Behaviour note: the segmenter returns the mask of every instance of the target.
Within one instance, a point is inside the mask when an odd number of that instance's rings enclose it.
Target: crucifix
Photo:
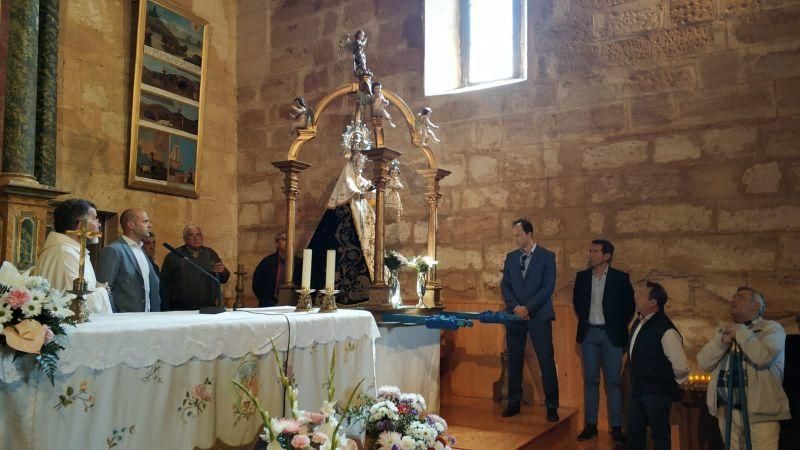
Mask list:
[[[85,271],[85,264],[86,242],[90,239],[102,236],[102,232],[93,231],[88,228],[88,218],[80,221],[80,227],[76,230],[67,230],[66,234],[78,240],[80,244],[79,263],[78,276],[73,282],[73,289],[67,292],[77,296],[71,303],[70,309],[75,313],[76,323],[83,323],[89,321],[88,315],[85,305],[86,300],[83,296],[89,293],[87,282],[84,277]]]

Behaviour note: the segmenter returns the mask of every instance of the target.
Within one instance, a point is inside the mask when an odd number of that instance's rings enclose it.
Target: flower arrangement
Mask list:
[[[392,272],[396,272],[408,265],[408,259],[395,250],[391,250],[385,253],[384,262],[385,266]]]
[[[407,266],[416,270],[418,273],[425,274],[430,271],[431,268],[439,262],[434,260],[429,256],[424,256],[418,255],[408,261]]]
[[[356,448],[355,442],[345,437],[342,425],[347,418],[347,412],[351,410],[350,406],[356,393],[360,390],[363,380],[356,385],[343,409],[337,408],[335,397],[335,386],[334,382],[336,353],[335,348],[331,359],[327,387],[327,399],[318,411],[299,411],[297,400],[299,393],[293,378],[287,375],[273,342],[273,353],[276,359],[281,383],[286,390],[291,410],[291,418],[272,418],[267,411],[262,408],[259,401],[245,386],[234,380],[233,384],[252,401],[262,420],[263,432],[260,436],[267,444],[267,450],[347,450]]]
[[[64,341],[66,334],[65,325],[75,325],[71,318],[74,314],[68,307],[69,299],[61,292],[52,288],[45,278],[20,273],[10,262],[4,262],[0,268],[0,328],[0,344],[6,345],[20,354],[35,354],[37,363],[45,375],[53,382],[59,357],[58,352],[64,349]]]
[[[366,432],[368,444],[366,448],[370,450],[450,450],[455,440],[447,434],[447,422],[438,415],[426,413],[426,404],[424,398],[417,394],[403,393],[395,386],[384,386],[379,389],[377,401],[367,408],[367,425]]]

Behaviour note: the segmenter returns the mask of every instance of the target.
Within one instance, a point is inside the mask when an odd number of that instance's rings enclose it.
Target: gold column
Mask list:
[[[428,256],[438,261],[437,240],[438,216],[438,209],[439,201],[442,196],[440,192],[440,181],[452,172],[442,169],[422,169],[417,172],[427,180],[425,196],[428,202],[429,209],[428,228]],[[431,306],[441,307],[440,292],[441,286],[437,278],[437,266],[434,266],[429,273],[426,292],[430,292],[432,297]],[[426,304],[430,300],[426,297]]]
[[[283,191],[286,196],[286,262],[285,260],[284,282],[279,288],[278,305],[284,305],[293,304],[294,300],[296,287],[293,283],[294,276],[293,272],[294,268],[295,244],[296,232],[296,202],[299,191],[299,174],[304,170],[311,166],[311,164],[295,160],[289,160],[285,161],[278,161],[271,163],[284,174],[284,184]]]
[[[376,227],[374,248],[375,252],[374,265],[374,278],[370,293],[370,303],[374,306],[385,306],[390,307],[389,300],[389,288],[384,279],[384,249],[385,227],[384,215],[385,203],[384,195],[385,187],[389,179],[388,174],[388,167],[390,162],[399,157],[401,153],[384,147],[380,147],[367,152],[368,159],[374,163],[372,182],[376,189],[375,219]]]

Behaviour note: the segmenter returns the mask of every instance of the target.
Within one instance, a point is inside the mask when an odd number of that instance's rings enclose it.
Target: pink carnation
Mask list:
[[[316,444],[322,445],[323,444],[328,441],[328,437],[326,434],[319,432],[315,432],[312,437],[312,441]]]
[[[315,424],[320,424],[326,417],[326,415],[322,413],[318,412],[304,412],[304,415],[307,420]]]
[[[31,301],[32,297],[30,291],[24,288],[12,288],[6,296],[6,300],[9,305],[13,308],[19,309],[21,308]]]
[[[292,446],[299,449],[305,448],[309,446],[311,442],[310,438],[304,434],[298,434],[293,437],[291,443]]]
[[[44,324],[43,326],[45,333],[45,343],[48,343],[54,340],[55,335],[54,333],[48,325]]]
[[[284,433],[293,434],[300,433],[303,423],[297,420],[287,419],[280,419],[280,424],[282,429]]]

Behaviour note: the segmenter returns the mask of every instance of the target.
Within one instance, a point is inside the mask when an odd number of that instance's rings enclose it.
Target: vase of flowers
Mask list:
[[[419,449],[450,450],[455,440],[447,434],[447,424],[445,420],[437,415],[427,413],[425,400],[421,395],[410,393],[403,393],[395,386],[384,386],[379,389],[376,401],[370,405],[367,411],[367,425],[365,445],[365,449],[372,450],[397,449]]]
[[[417,270],[417,277],[416,290],[418,298],[418,302],[416,306],[420,308],[425,308],[424,297],[427,286],[427,280],[429,271],[438,263],[429,256],[417,256],[408,262],[408,266]]]
[[[390,304],[396,308],[403,305],[398,272],[408,264],[408,260],[401,254],[393,250],[387,252],[384,258],[384,263],[389,272],[388,282],[390,295]]]
[[[69,308],[70,298],[59,291],[52,288],[45,278],[20,273],[13,264],[4,261],[0,267],[0,343],[0,349],[7,347],[20,355],[33,354],[41,370],[53,382],[59,357],[58,352],[66,347],[66,325],[74,325],[71,318],[74,314]]]

